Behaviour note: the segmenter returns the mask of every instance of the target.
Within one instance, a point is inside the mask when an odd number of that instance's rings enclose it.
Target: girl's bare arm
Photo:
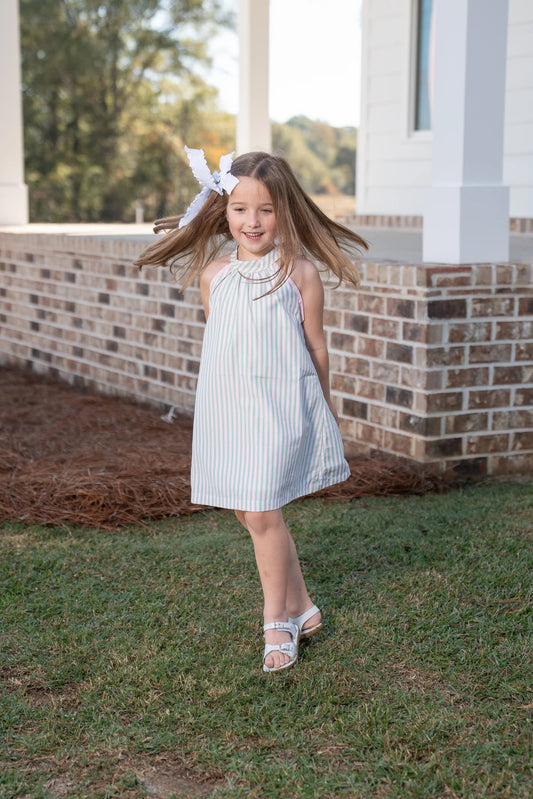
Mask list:
[[[209,295],[211,282],[218,272],[228,264],[228,257],[226,256],[217,259],[209,263],[201,272],[199,281],[201,297],[202,302],[206,319],[207,320],[209,313]]]
[[[293,277],[299,288],[302,298],[304,310],[304,318],[303,327],[306,345],[317,372],[324,396],[328,405],[336,420],[338,421],[337,411],[331,399],[330,391],[329,358],[326,336],[323,326],[324,300],[324,289],[319,273],[315,266],[310,261],[299,261],[293,273]]]

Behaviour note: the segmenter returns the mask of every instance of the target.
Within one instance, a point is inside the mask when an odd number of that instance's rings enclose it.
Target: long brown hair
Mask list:
[[[359,273],[351,258],[358,257],[362,248],[368,249],[368,243],[353,231],[330,219],[311,199],[302,188],[289,164],[283,157],[262,152],[253,152],[236,157],[231,168],[231,175],[259,179],[269,191],[276,219],[276,236],[279,243],[280,255],[279,263],[280,278],[272,290],[276,289],[289,275],[298,256],[307,256],[324,266],[341,281],[359,285]],[[191,284],[204,267],[219,254],[225,243],[232,240],[226,216],[227,194],[220,195],[213,190],[198,214],[184,227],[178,228],[180,216],[156,220],[153,232],[167,231],[165,236],[147,247],[134,262],[140,268],[147,265],[167,266],[183,278],[183,289]]]

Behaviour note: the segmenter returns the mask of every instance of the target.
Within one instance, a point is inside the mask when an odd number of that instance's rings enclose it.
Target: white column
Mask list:
[[[426,203],[424,218],[423,251],[424,261],[453,263],[506,261],[509,256],[509,205],[508,188],[502,185],[505,88],[508,0],[434,0],[435,29],[433,104],[433,176]]]
[[[23,224],[28,223],[28,194],[27,187],[24,182],[23,132],[21,90],[20,47],[18,8],[18,0],[0,0],[0,7],[0,101],[0,225]]]
[[[237,119],[237,150],[239,154],[255,150],[271,151],[271,132],[269,114],[269,0],[239,0],[239,109]]]

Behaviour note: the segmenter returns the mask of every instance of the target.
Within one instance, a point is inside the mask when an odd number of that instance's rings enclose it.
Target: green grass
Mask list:
[[[437,496],[367,499],[350,502],[298,501],[286,510],[311,591],[325,614],[325,631],[302,647],[297,667],[279,674],[262,674],[261,598],[251,545],[232,513],[216,511],[114,532],[39,527],[5,522],[0,526],[1,703],[0,788],[1,797],[153,797],[143,774],[174,775],[155,795],[232,797],[348,797],[359,798],[530,797],[533,788],[527,750],[531,712],[531,603],[533,490],[531,484],[512,483],[480,486]]]

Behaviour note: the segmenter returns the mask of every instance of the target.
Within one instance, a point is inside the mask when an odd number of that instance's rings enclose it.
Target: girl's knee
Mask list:
[[[272,529],[284,524],[283,517],[280,509],[275,511],[253,512],[247,511],[243,512],[245,527],[252,533],[259,534],[264,533]]]
[[[233,510],[239,522],[245,527],[244,511],[237,510]]]

